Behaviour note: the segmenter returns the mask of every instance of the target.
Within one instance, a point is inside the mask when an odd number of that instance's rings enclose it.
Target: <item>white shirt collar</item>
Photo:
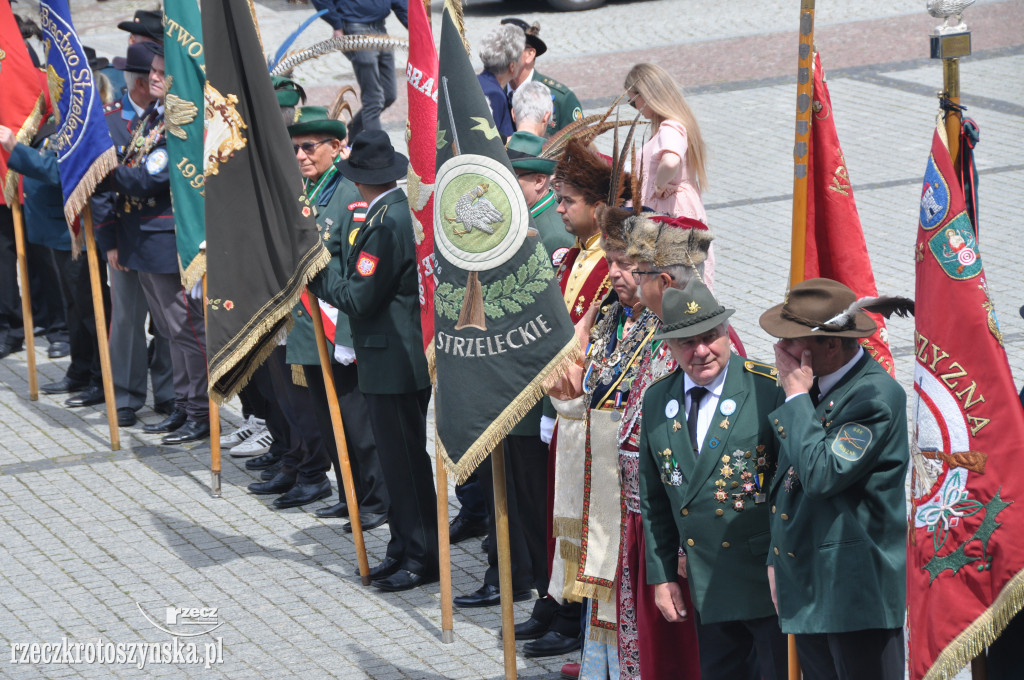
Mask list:
[[[522,81],[521,85],[526,83],[532,81],[535,70],[536,69],[532,69]],[[514,87],[510,81],[506,88],[506,89],[509,94],[513,93],[517,88]]]
[[[720,398],[729,366],[727,362],[725,367],[713,381],[707,385],[702,385],[716,400]],[[687,395],[688,395],[691,388],[699,386],[688,375],[684,373],[684,389]]]
[[[147,107],[141,106],[134,101],[129,93],[128,99],[132,107],[135,111],[137,117],[141,117],[145,111],[146,111]]]
[[[391,193],[400,189],[401,188],[397,186],[388,190],[374,198],[369,204],[367,208],[366,214],[369,216],[375,205],[379,203],[384,197]]]
[[[818,388],[822,398],[833,388],[837,385],[842,378],[850,371],[863,355],[864,351],[862,347],[858,347],[858,350],[850,361],[845,364],[836,371],[827,375],[818,377]]]

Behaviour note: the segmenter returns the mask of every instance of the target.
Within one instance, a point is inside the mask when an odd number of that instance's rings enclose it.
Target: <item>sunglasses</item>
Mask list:
[[[309,156],[313,154],[317,148],[319,146],[331,140],[329,138],[314,142],[308,142],[301,144],[293,144],[293,150],[296,155],[301,149],[305,155]]]

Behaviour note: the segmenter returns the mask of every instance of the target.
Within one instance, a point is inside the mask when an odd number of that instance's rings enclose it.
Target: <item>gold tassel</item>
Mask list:
[[[584,582],[575,579],[573,586],[573,593],[576,597],[594,599],[610,603],[615,603],[616,593],[614,589],[600,584]]]
[[[28,145],[36,134],[41,123],[45,105],[44,95],[40,94],[27,119],[23,122],[16,135],[17,142]],[[6,178],[3,178],[3,194],[4,202],[9,205],[17,201],[19,178],[19,174],[8,168]]]
[[[319,239],[300,261],[295,273],[280,292],[267,302],[236,336],[230,340],[218,354],[208,358],[209,374],[209,395],[216,403],[221,404],[229,400],[247,384],[253,373],[268,357],[277,346],[276,331],[290,328],[292,324],[291,310],[298,304],[302,293],[309,282],[330,262],[331,254]],[[250,357],[245,370],[239,375],[233,376],[228,384],[218,385],[219,381],[229,373],[246,357]]]
[[[190,291],[202,278],[206,271],[206,256],[205,251],[200,250],[193,259],[187,268],[183,268],[180,253],[178,257],[179,268],[182,284],[186,291]]]
[[[308,387],[303,366],[298,364],[291,364],[291,375],[293,384],[303,387]]]
[[[101,154],[84,174],[78,185],[66,199],[64,209],[65,218],[69,226],[73,224],[94,192],[97,185],[111,172],[119,165],[115,149],[111,147]]]
[[[471,46],[466,37],[466,30],[463,9],[461,0],[456,2],[449,0],[445,0],[445,8],[448,10],[454,24],[458,30],[467,54],[467,55],[472,56]]]
[[[617,635],[617,626],[610,629],[591,625],[590,630],[589,639],[602,644],[611,645],[616,645],[618,640]]]
[[[580,540],[582,536],[582,529],[583,523],[581,518],[553,517],[553,535],[559,537],[565,537]]]

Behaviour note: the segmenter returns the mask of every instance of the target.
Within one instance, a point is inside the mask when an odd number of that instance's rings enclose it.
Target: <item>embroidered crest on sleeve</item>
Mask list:
[[[864,455],[872,439],[872,431],[864,425],[854,422],[850,422],[841,426],[831,445],[832,452],[839,457],[851,461],[857,461]]]
[[[356,268],[359,274],[364,277],[372,276],[375,272],[379,259],[379,258],[363,251],[362,250],[357,261]]]
[[[145,164],[147,172],[151,175],[156,175],[166,168],[168,163],[168,155],[165,149],[157,149],[148,156]]]

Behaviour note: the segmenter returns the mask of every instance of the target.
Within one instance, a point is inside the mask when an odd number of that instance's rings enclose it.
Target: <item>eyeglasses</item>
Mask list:
[[[301,149],[305,155],[309,156],[313,154],[318,146],[332,140],[329,138],[314,142],[308,142],[301,144],[293,144],[293,150],[296,155]]]
[[[631,273],[635,283],[638,284],[640,283],[640,276],[645,274],[650,275],[659,275],[664,273],[665,275],[669,276],[670,279],[675,280],[673,275],[666,272],[654,271],[649,271],[633,270],[629,273]]]
[[[627,104],[632,108],[637,109],[636,101],[640,96],[640,92],[634,92],[631,97],[627,100]]]

